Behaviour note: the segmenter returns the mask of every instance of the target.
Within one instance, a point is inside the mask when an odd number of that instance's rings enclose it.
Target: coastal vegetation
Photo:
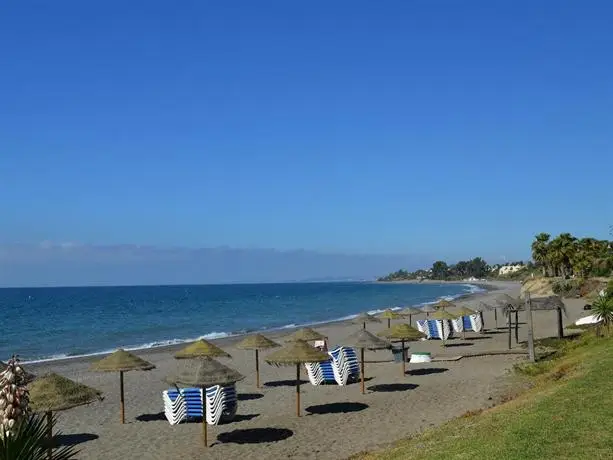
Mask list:
[[[609,458],[613,439],[613,419],[609,416],[613,408],[613,399],[603,396],[613,393],[613,356],[610,352],[613,342],[612,337],[599,337],[592,331],[567,339],[548,339],[539,345],[555,350],[551,358],[517,366],[516,370],[531,388],[516,398],[480,413],[468,413],[439,427],[398,443],[386,451],[354,455],[353,460],[421,460],[445,458],[499,458],[502,451],[506,460],[522,460],[552,458],[569,458],[578,459]],[[569,404],[569,401],[580,401],[580,404]]]
[[[549,233],[538,233],[531,244],[532,261],[525,262],[521,261],[502,264],[490,265],[481,257],[450,264],[444,261],[435,261],[430,268],[417,270],[412,272],[402,269],[379,278],[378,281],[393,281],[429,279],[434,280],[460,280],[469,278],[484,279],[501,279],[522,280],[537,275],[549,278],[560,278],[554,286],[554,292],[571,296],[583,288],[584,280],[591,277],[609,277],[613,269],[613,241],[590,238],[578,238],[569,233],[562,233],[552,239]],[[571,279],[579,281],[565,281]]]

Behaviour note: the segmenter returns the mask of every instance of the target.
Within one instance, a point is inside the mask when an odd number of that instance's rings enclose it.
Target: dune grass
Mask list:
[[[422,459],[471,459],[475,458],[515,460],[542,459],[611,459],[613,450],[613,340],[609,338],[598,338],[586,332],[580,339],[547,343],[558,350],[553,359],[517,367],[518,371],[534,380],[534,387],[514,400],[476,415],[469,415],[454,420],[442,426],[398,443],[393,447],[384,451],[360,454],[351,458],[363,460]]]

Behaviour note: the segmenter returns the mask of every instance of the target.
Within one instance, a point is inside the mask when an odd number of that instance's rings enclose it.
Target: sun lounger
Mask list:
[[[345,347],[336,347],[329,352],[330,360],[318,363],[305,363],[305,366],[309,380],[312,385],[319,385],[333,383],[340,385],[344,385],[352,378],[359,376],[359,366],[355,352],[353,349]]]
[[[416,322],[417,328],[420,332],[426,335],[429,340],[431,338],[427,320],[417,320]]]
[[[171,389],[163,392],[164,410],[165,415],[171,425],[177,424],[183,421],[194,419],[202,419],[203,413],[203,392],[205,403],[205,411],[207,423],[215,425],[224,422],[232,420],[236,414],[237,406],[237,399],[235,385],[230,385],[223,387],[219,386],[209,387],[204,392],[199,388],[193,388]]]

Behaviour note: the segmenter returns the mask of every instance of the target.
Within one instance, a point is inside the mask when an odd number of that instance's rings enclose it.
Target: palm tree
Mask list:
[[[532,244],[532,257],[534,261],[542,267],[543,272],[543,276],[547,276],[548,252],[548,243],[550,238],[550,234],[546,233],[539,233],[535,238],[535,240]]]
[[[65,446],[55,449],[49,457],[47,431],[48,427],[45,415],[33,414],[19,424],[18,429],[8,434],[0,435],[0,460],[20,460],[24,459],[33,460],[67,460],[74,459],[77,451],[74,446]],[[52,427],[56,422],[56,418],[52,417]]]
[[[611,297],[600,296],[592,305],[592,310],[595,316],[599,319],[601,324],[606,327],[608,335],[610,331],[610,326],[613,322],[613,298]]]

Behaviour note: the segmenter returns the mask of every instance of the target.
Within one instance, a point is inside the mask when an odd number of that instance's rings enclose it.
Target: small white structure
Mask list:
[[[524,265],[521,265],[518,264],[514,265],[509,265],[501,266],[499,269],[499,275],[507,275],[518,271],[524,268]]]

